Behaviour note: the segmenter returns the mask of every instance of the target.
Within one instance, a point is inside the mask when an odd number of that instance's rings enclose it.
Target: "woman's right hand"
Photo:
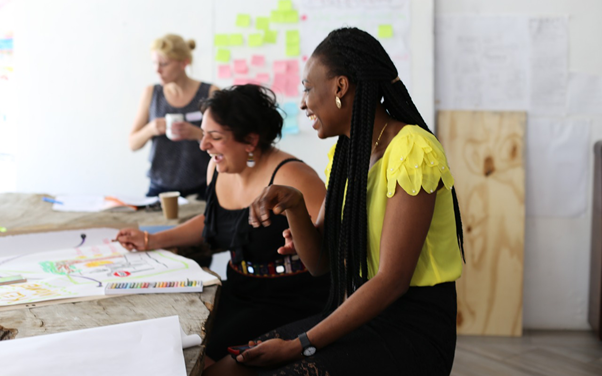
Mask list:
[[[292,187],[286,186],[272,185],[265,188],[262,192],[253,202],[249,208],[249,224],[256,228],[262,226],[268,227],[271,223],[269,219],[271,210],[276,215],[283,214],[286,210],[290,210],[305,206],[303,195],[300,191]]]
[[[125,248],[129,251],[145,251],[145,236],[144,232],[137,229],[130,228],[126,228],[119,231],[116,238],[119,243]]]
[[[153,135],[156,136],[164,135],[166,132],[166,123],[165,118],[155,118],[155,119],[150,122],[149,123],[150,128],[151,127]]]

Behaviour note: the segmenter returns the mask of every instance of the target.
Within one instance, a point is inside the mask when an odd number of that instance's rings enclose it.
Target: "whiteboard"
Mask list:
[[[139,195],[147,190],[148,146],[135,153],[129,150],[127,139],[143,88],[158,81],[152,67],[149,48],[152,41],[165,33],[172,32],[197,41],[189,74],[196,79],[223,84],[217,77],[217,64],[213,45],[215,34],[225,31],[224,26],[240,13],[265,12],[278,7],[278,0],[172,0],[169,5],[159,0],[89,0],[85,1],[71,0],[19,0],[12,3],[15,10],[14,50],[16,102],[11,124],[16,175],[16,190],[20,192]],[[409,51],[408,75],[414,100],[428,123],[433,125],[433,0],[410,0],[408,9],[410,21],[407,46],[402,47]],[[326,153],[335,140],[319,140],[303,115],[298,113],[298,134],[286,134],[278,146],[308,163],[323,177],[327,160]],[[360,0],[326,1],[293,0],[294,9],[320,4],[357,4]],[[361,0],[384,7],[401,0]],[[298,104],[298,98],[290,97],[285,101]],[[266,51],[265,56],[274,56],[274,52]],[[395,34],[401,24],[394,23]],[[298,69],[302,71],[302,55]]]

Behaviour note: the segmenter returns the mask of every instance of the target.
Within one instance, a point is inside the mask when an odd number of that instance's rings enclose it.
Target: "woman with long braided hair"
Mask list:
[[[249,222],[256,227],[270,225],[271,215],[286,214],[295,249],[312,275],[331,274],[330,298],[324,313],[277,329],[249,343],[250,348],[233,359],[226,359],[208,370],[207,374],[318,375],[447,375],[451,372],[456,344],[456,299],[455,280],[461,275],[463,254],[461,221],[451,175],[442,146],[430,131],[413,103],[390,58],[378,41],[367,33],[355,28],[344,28],[332,31],[315,50],[305,67],[303,83],[305,91],[301,107],[312,120],[320,138],[338,136],[338,142],[331,152],[327,170],[327,195],[319,216],[314,223],[305,209],[303,194],[293,188],[273,185],[267,188],[251,207]]]

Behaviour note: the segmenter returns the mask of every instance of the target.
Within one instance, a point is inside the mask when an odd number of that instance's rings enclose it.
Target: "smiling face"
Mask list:
[[[173,59],[167,57],[160,53],[156,51],[152,51],[151,57],[155,70],[159,76],[160,80],[163,85],[173,82],[180,78],[182,74],[185,74],[185,68],[187,64],[186,62]]]
[[[225,127],[216,122],[211,114],[211,110],[207,109],[204,114],[201,127],[203,131],[203,137],[200,143],[200,149],[210,154],[214,162],[219,173],[239,173],[246,168],[246,161],[249,153],[255,149],[253,145],[236,141],[232,132]]]
[[[301,103],[301,108],[313,122],[312,126],[318,133],[318,137],[323,139],[344,134],[349,135],[351,119],[353,98],[353,94],[350,89],[347,78],[343,76],[333,77],[329,77],[328,68],[321,62],[319,58],[312,56],[307,62],[305,66],[303,80],[304,92]],[[339,97],[343,105],[340,110],[336,105],[335,97]]]

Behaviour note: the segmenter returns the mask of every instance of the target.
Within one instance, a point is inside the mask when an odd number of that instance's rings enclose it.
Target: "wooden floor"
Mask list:
[[[598,341],[592,331],[525,331],[522,338],[496,337],[458,336],[454,366],[452,372],[452,376],[521,376],[525,375],[546,376],[602,376],[602,342]]]

